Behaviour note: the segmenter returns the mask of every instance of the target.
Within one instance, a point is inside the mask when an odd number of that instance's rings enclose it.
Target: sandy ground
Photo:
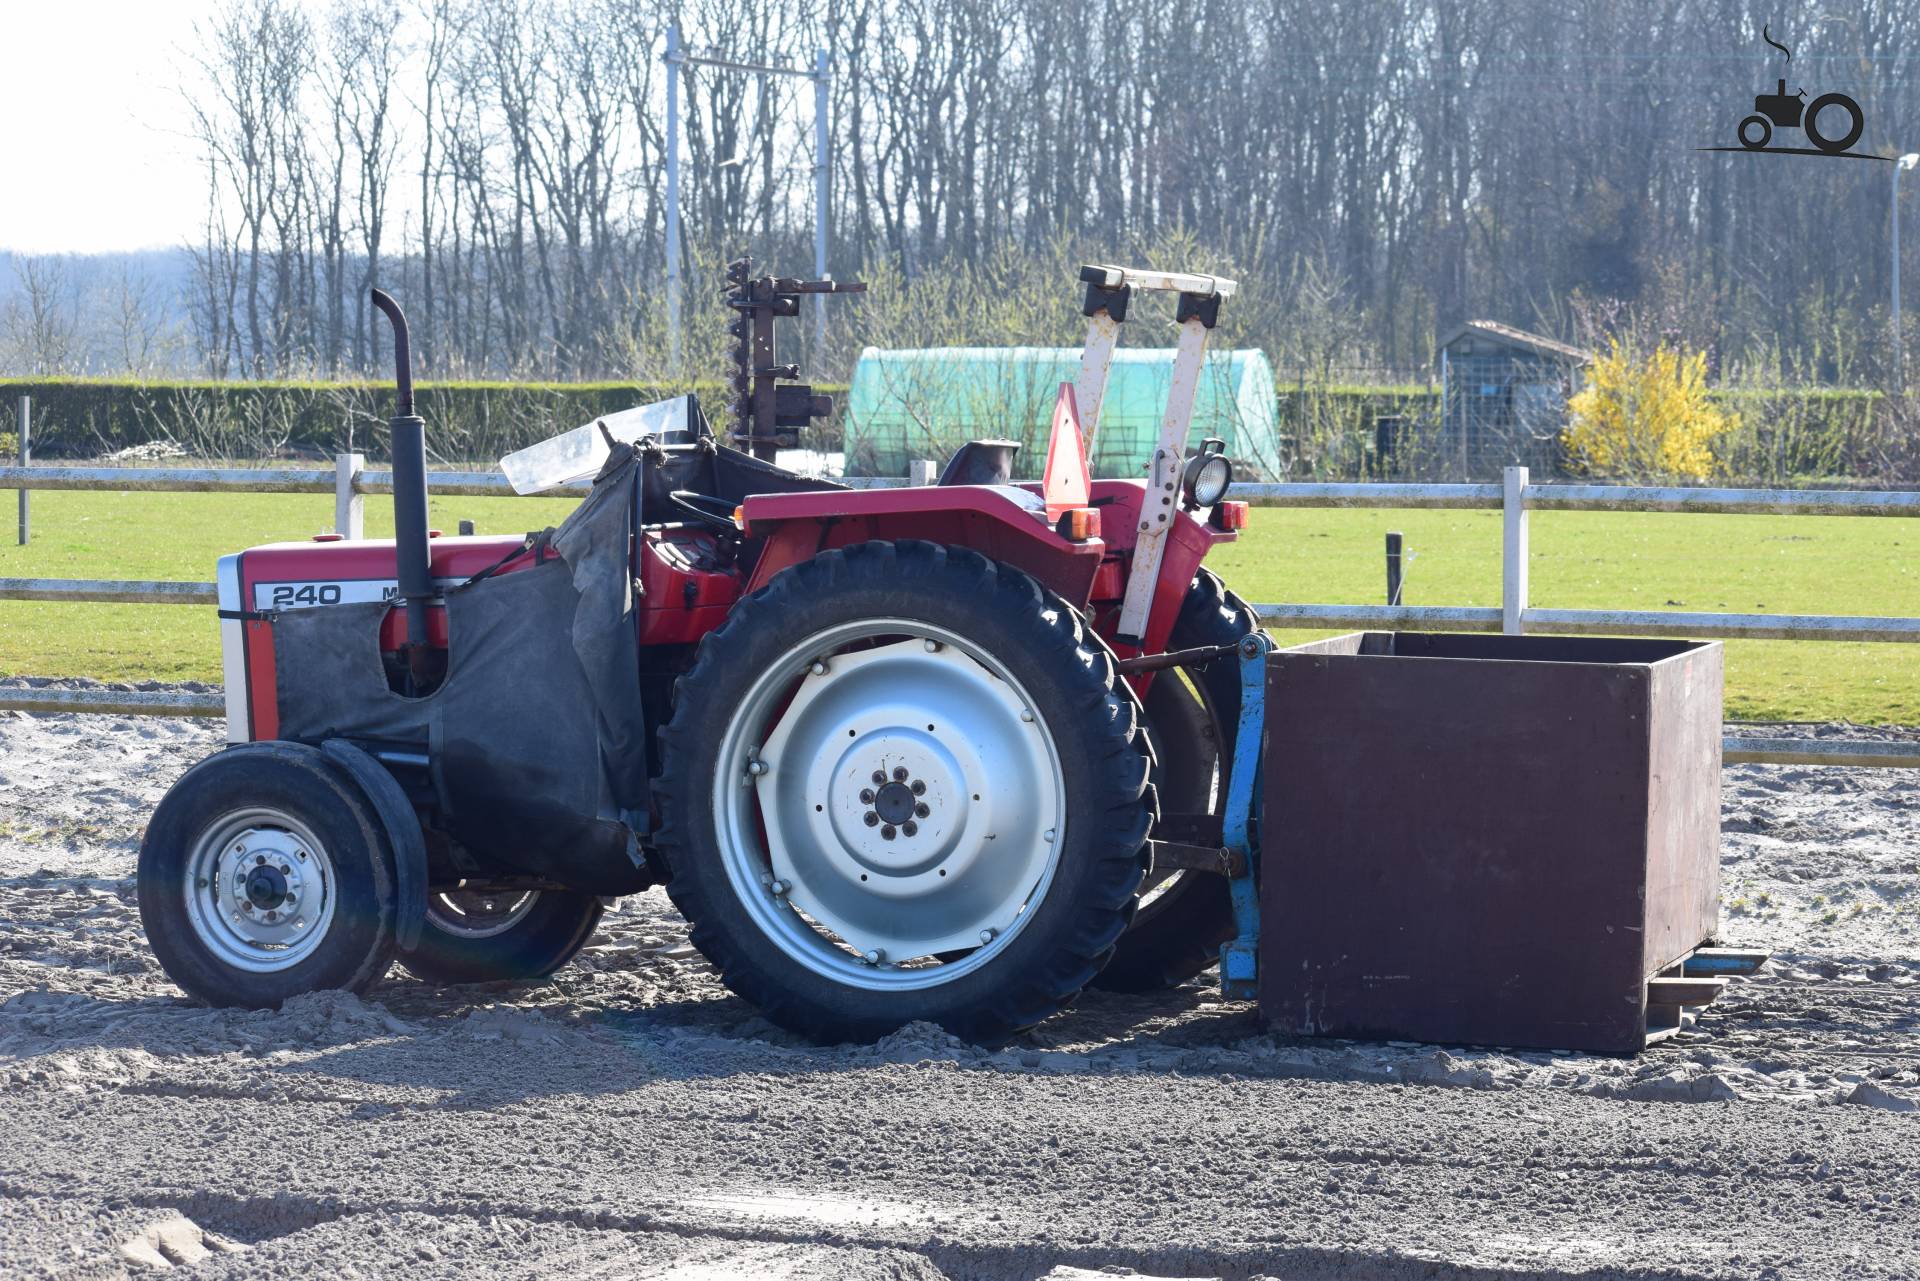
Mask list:
[[[134,904],[132,864],[145,814],[177,774],[218,744],[218,723],[0,713],[0,1276],[419,1277],[1065,1278],[1123,1274],[1208,1277],[1920,1277],[1920,779],[1896,772],[1738,766],[1726,772],[1725,938],[1776,950],[1776,962],[1714,1005],[1694,1029],[1634,1060],[1298,1039],[1263,1033],[1247,1006],[1222,1003],[1202,984],[1154,999],[1094,996],[1013,1048],[986,1053],[919,1026],[867,1047],[812,1048],[779,1032],[717,986],[658,892],[625,901],[577,963],[539,988],[428,988],[398,970],[364,998],[321,993],[271,1013],[206,1011],[182,999],[147,955]]]

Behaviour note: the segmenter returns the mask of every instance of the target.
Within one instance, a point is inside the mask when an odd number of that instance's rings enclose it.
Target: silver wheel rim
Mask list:
[[[204,829],[187,858],[184,891],[190,923],[199,941],[225,965],[251,973],[272,973],[290,968],[309,958],[323,942],[336,912],[337,892],[335,873],[326,849],[303,822],[273,807],[255,807],[225,815]]]
[[[476,939],[496,937],[514,928],[530,913],[540,897],[539,891],[522,890],[497,893],[477,890],[456,889],[436,892],[429,897],[426,915],[427,923],[442,933],[459,938]]]
[[[716,766],[712,808],[728,881],[756,924],[785,955],[826,978],[867,990],[919,990],[956,980],[993,960],[1026,925],[1051,883],[1066,834],[1064,777],[1053,737],[1017,680],[998,660],[951,631],[914,621],[884,617],[828,629],[792,647],[755,682],[728,721]]]

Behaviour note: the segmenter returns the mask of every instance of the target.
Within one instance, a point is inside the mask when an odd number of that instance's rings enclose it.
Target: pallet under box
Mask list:
[[[1362,632],[1279,651],[1269,657],[1261,881],[1260,1012],[1279,1031],[1306,1034],[1633,1053],[1649,1042],[1649,980],[1671,988],[1718,926],[1722,647],[1716,642]],[[1655,1004],[1652,1034],[1676,1022],[1679,1006]]]

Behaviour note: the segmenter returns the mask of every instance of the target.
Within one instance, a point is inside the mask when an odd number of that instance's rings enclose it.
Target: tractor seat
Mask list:
[[[936,482],[938,486],[973,485],[1005,485],[1011,483],[1014,458],[1022,446],[1020,442],[1001,440],[976,440],[967,442],[952,456]]]

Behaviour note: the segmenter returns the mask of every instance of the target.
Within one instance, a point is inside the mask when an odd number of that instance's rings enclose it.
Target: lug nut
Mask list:
[[[278,917],[278,913],[273,910],[268,910],[265,914],[265,918],[267,922],[271,923],[276,921]]]
[[[895,839],[897,832],[896,828],[890,824],[882,827],[881,834],[884,840],[891,840]]]
[[[885,958],[884,952],[878,949],[875,949],[864,952],[863,958],[869,965],[879,965]]]
[[[872,804],[876,798],[876,793],[871,789],[863,789],[859,794],[860,801],[864,804]]]
[[[923,802],[915,805],[914,810],[916,817],[923,818],[928,817],[930,813],[930,807]]]
[[[1043,840],[1050,843],[1054,841],[1056,837],[1056,831],[1053,829],[1047,829],[1043,834]]]
[[[284,896],[284,903],[290,906],[295,904],[296,900],[296,896],[290,893]]]
[[[871,780],[877,786],[883,785],[888,781],[886,774],[882,771],[876,769],[871,776]]]
[[[242,910],[250,913],[255,910],[254,904],[250,900],[246,900],[241,903]]]
[[[264,865],[266,862],[266,857],[263,855],[255,855],[254,861],[256,865]]]
[[[747,770],[749,774],[757,777],[766,774],[770,768],[765,761],[755,758],[748,763]]]
[[[904,782],[909,778],[909,772],[907,768],[903,766],[897,766],[892,772],[893,781]]]
[[[866,826],[871,827],[876,826],[879,822],[879,817],[876,811],[867,811],[864,816],[864,822]]]
[[[816,661],[809,668],[810,673],[815,676],[822,676],[826,674],[828,670],[827,666],[824,662]]]
[[[943,647],[941,642],[932,639],[928,639],[923,642],[925,651],[929,653],[938,653]]]
[[[1034,713],[1029,709],[1023,709],[1020,714],[1021,721],[1025,723],[1030,723],[1034,721]]]
[[[291,875],[291,867],[286,864],[281,864],[278,868],[279,872],[284,876],[287,875]]]
[[[990,943],[996,936],[996,931],[991,928],[984,928],[980,931],[978,936],[982,945]]]
[[[903,823],[902,830],[905,835],[911,837],[917,834],[918,828],[917,824],[911,819]]]
[[[770,884],[768,888],[775,897],[785,896],[791,888],[788,882],[775,878]]]
[[[911,783],[910,788],[913,795],[920,796],[924,794],[926,790],[926,786],[924,782],[916,779]]]

